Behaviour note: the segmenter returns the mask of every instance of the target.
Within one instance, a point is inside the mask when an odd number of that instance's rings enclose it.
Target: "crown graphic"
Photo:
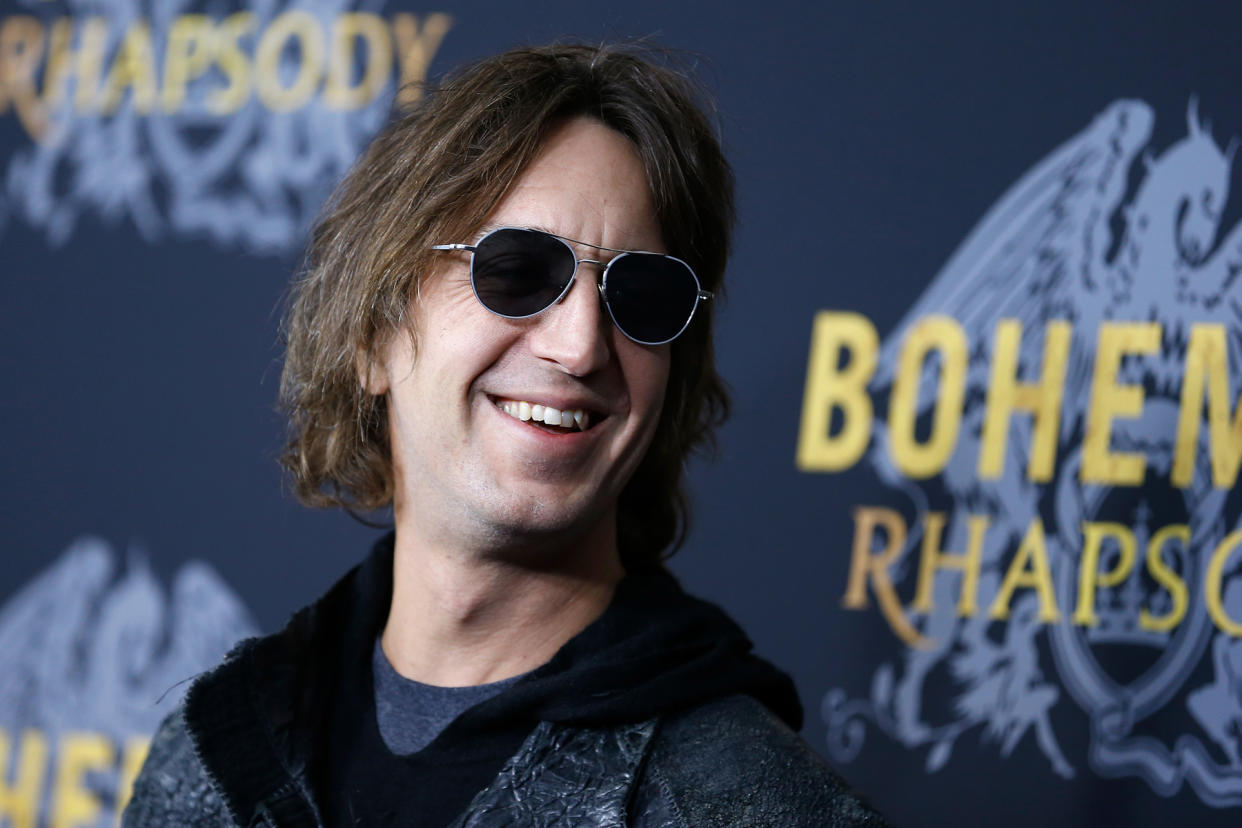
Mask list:
[[[1144,608],[1151,616],[1162,616],[1172,608],[1172,598],[1148,573],[1144,563],[1150,532],[1151,511],[1145,502],[1139,502],[1134,514],[1135,560],[1128,576],[1122,583],[1112,587],[1101,587],[1097,590],[1095,611],[1099,621],[1098,625],[1086,628],[1086,638],[1090,644],[1115,644],[1140,645],[1163,649],[1170,639],[1170,632],[1143,629],[1140,625],[1140,613]],[[1188,549],[1172,542],[1162,549],[1167,564],[1184,575],[1191,570]],[[1115,565],[1117,554],[1115,547],[1101,554],[1101,568]],[[1166,560],[1170,554],[1174,560]]]

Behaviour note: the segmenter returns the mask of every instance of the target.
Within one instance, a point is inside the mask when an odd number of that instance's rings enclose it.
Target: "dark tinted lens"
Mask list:
[[[633,340],[648,344],[662,343],[676,337],[688,322],[697,302],[698,284],[690,268],[682,262],[658,254],[633,253],[619,256],[610,263],[605,280],[605,292],[609,310],[619,329]]]
[[[472,275],[474,290],[480,302],[491,311],[508,317],[525,317],[540,312],[555,302],[572,278],[575,266],[574,256],[566,245],[554,237],[535,231],[516,229],[501,229],[491,233],[479,242],[473,254]]]

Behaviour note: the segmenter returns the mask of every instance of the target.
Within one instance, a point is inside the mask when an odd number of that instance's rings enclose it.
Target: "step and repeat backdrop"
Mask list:
[[[1242,816],[1242,256],[1236,149],[1242,136],[1242,8],[1227,4],[820,4],[633,0],[617,5],[388,0],[10,0],[0,7],[0,544],[0,826],[111,826],[157,725],[195,676],[242,636],[274,630],[366,552],[378,529],[295,505],[274,463],[284,429],[275,409],[281,303],[317,207],[412,83],[519,43],[640,38],[679,49],[718,98],[721,135],[739,176],[740,226],[720,327],[720,358],[737,400],[716,461],[694,463],[695,530],[671,566],[691,590],[723,604],[752,634],[760,651],[793,673],[807,710],[805,739],[898,825],[1236,825]]]

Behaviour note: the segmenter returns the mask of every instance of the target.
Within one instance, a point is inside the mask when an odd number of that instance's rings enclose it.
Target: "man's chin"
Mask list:
[[[616,554],[615,512],[590,504],[576,504],[562,500],[513,503],[501,513],[492,515],[490,531],[489,555],[510,562],[541,569],[577,568],[584,560],[594,558],[605,559]]]

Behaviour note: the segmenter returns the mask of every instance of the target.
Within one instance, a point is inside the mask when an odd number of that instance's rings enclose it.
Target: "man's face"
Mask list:
[[[399,334],[387,349],[383,377],[374,391],[388,390],[393,455],[397,473],[398,532],[407,522],[424,542],[496,548],[519,543],[571,542],[589,534],[612,543],[617,498],[647,449],[659,418],[670,368],[670,346],[639,346],[614,327],[596,289],[600,266],[583,264],[563,301],[534,317],[510,321],[482,308],[471,291],[468,253],[445,252],[412,307],[412,327],[419,333],[416,356],[408,334]],[[554,130],[529,168],[489,218],[487,225],[536,228],[609,248],[666,251],[642,165],[630,141],[597,121],[579,117]],[[523,404],[587,412],[587,429],[552,426],[519,419]],[[607,261],[613,254],[575,244],[578,257]],[[435,239],[436,243],[471,242],[475,239]]]

